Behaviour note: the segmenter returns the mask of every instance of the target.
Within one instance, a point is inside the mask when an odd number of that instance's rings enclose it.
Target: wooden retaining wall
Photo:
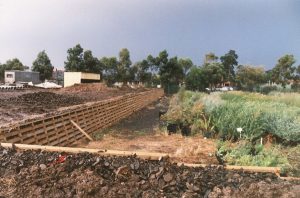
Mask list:
[[[128,116],[134,112],[141,109],[159,98],[164,94],[162,89],[153,89],[153,90],[137,93],[127,94],[123,96],[117,97],[107,100],[91,103],[93,104],[79,105],[75,106],[65,111],[55,115],[31,121],[27,121],[12,125],[0,130],[0,142],[46,145],[61,146],[66,146],[71,145],[82,138],[85,138],[84,134],[79,131],[71,122],[71,119],[78,124],[86,133],[90,134],[99,130],[107,127]]]

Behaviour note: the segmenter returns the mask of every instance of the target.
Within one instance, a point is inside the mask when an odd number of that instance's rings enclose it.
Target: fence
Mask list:
[[[133,93],[103,101],[95,102],[91,104],[81,105],[75,106],[66,111],[59,113],[55,115],[31,121],[27,121],[9,126],[3,129],[0,129],[0,142],[46,145],[59,146],[67,146],[73,144],[85,136],[71,123],[71,119],[78,124],[86,133],[91,134],[102,129],[107,127],[128,116],[134,112],[141,109],[151,103],[155,101],[160,97],[163,96],[163,90],[159,89],[153,89],[153,90],[137,93]]]

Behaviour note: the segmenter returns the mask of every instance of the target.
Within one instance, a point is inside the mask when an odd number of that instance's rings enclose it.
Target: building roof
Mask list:
[[[38,72],[32,71],[28,71],[14,70],[5,70],[5,72],[17,72],[30,73],[40,73]]]

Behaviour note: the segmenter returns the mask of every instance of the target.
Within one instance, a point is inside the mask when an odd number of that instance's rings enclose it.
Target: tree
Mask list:
[[[84,50],[83,57],[83,63],[84,67],[83,70],[85,72],[97,73],[101,73],[103,69],[103,68],[99,60],[95,57],[93,55],[91,50],[86,50],[85,52]]]
[[[164,87],[168,86],[172,84],[175,85],[179,85],[179,83],[183,81],[183,76],[184,76],[182,67],[178,62],[178,60],[176,56],[167,61],[166,63],[162,64],[161,64],[159,73],[161,80],[162,84]]]
[[[16,58],[13,58],[15,59],[8,60],[5,65],[6,70],[19,70],[24,71],[26,69],[26,65],[25,67],[20,60]]]
[[[151,73],[149,64],[147,60],[143,60],[141,61],[140,61],[134,64],[133,68],[137,68],[136,69],[137,80],[143,83],[147,83],[149,84],[151,83],[152,73]]]
[[[300,80],[300,65],[299,65],[296,70],[296,74],[295,79],[297,82]]]
[[[100,61],[95,57],[93,55],[91,50],[84,50],[79,43],[75,47],[68,49],[67,54],[68,52],[67,60],[65,63],[65,70],[71,72],[83,72],[98,73],[102,74],[103,67]]]
[[[83,71],[84,66],[83,55],[83,49],[80,44],[77,44],[75,47],[71,48],[68,49],[67,54],[68,52],[67,61],[65,63],[65,70],[69,72],[76,72]]]
[[[130,59],[130,53],[128,49],[126,48],[124,48],[120,50],[119,55],[119,63],[117,68],[117,72],[119,81],[122,81],[124,84],[133,79],[129,78],[131,77],[130,72],[130,67],[132,63]]]
[[[233,81],[235,76],[235,66],[239,65],[238,64],[238,60],[237,62],[238,56],[234,50],[229,50],[229,52],[225,54],[226,55],[220,57],[221,63],[223,64],[226,75],[224,80],[231,81]]]
[[[0,65],[0,80],[3,80],[4,78],[5,69],[6,70],[16,70],[25,71],[23,70],[28,69],[28,67],[23,65],[21,61],[19,59],[15,58],[13,59],[7,60],[5,64]]]
[[[193,65],[193,63],[191,59],[187,58],[180,58],[178,61],[179,64],[183,69],[184,76],[186,76],[188,72],[191,68]]]
[[[205,63],[209,63],[214,62],[218,60],[218,58],[214,53],[210,52],[209,53],[205,55],[204,65]]]
[[[172,58],[169,59],[168,56],[169,56],[166,50],[164,50],[159,53],[157,57],[152,57],[154,56],[150,55],[147,57],[147,61],[149,66],[149,71],[150,69],[152,77],[152,81],[153,83],[155,78],[155,83],[153,84],[157,83],[157,81],[159,78],[162,85],[168,93],[175,91],[178,87],[179,83],[183,82],[184,76],[184,68],[186,73],[192,65],[192,61],[188,59],[181,59],[180,62],[176,56]],[[158,76],[157,74],[158,71]]]
[[[216,88],[217,84],[222,83],[225,75],[225,72],[223,64],[216,62],[211,62],[213,63],[208,63],[203,66],[203,72],[202,70],[204,77],[205,75],[207,79],[207,83],[209,84],[210,89],[212,89]]]
[[[149,66],[149,68],[151,71],[152,72],[157,72],[159,69],[159,65],[156,60],[157,59],[152,56],[153,55],[148,55],[147,59],[146,60]]]
[[[296,69],[293,65],[296,61],[293,55],[285,55],[279,59],[278,62],[272,71],[272,80],[277,83],[282,84],[283,88],[284,87],[288,84],[289,84],[289,80],[292,80],[294,77],[294,73]]]
[[[118,62],[116,57],[104,57],[100,59],[100,63],[103,67],[103,76],[104,80],[106,80],[109,85],[110,85],[118,81],[117,76],[117,70]]]
[[[40,80],[44,81],[46,79],[50,79],[52,76],[53,71],[54,67],[53,67],[49,58],[45,51],[46,50],[39,52],[36,59],[33,63],[32,67],[32,71],[36,71],[40,73]]]
[[[208,82],[206,76],[204,75],[203,68],[199,68],[199,67],[194,66],[189,70],[191,71],[187,74],[186,81],[186,88],[190,90],[197,91],[204,91],[207,86],[208,88]]]
[[[0,62],[0,81],[3,81],[4,77],[5,67],[4,63],[3,66]]]
[[[264,82],[266,82],[266,77],[265,73],[264,68],[260,67],[256,67],[248,65],[242,66],[244,65],[240,65],[239,67],[238,65],[238,69],[236,73],[236,79],[240,86],[240,87],[249,91],[253,91],[255,87]]]

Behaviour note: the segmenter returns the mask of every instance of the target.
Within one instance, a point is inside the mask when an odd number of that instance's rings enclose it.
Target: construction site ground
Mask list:
[[[0,127],[4,125],[10,124],[14,122],[18,122],[22,120],[29,119],[42,116],[59,110],[68,108],[69,106],[81,104],[89,102],[93,102],[103,100],[130,93],[145,91],[145,88],[139,88],[133,89],[128,87],[118,88],[109,88],[101,83],[95,83],[91,84],[81,84],[70,87],[59,89],[51,89],[29,88],[21,90],[0,90]]]
[[[218,162],[214,155],[216,150],[215,141],[212,139],[206,139],[201,136],[182,136],[180,133],[169,135],[167,133],[164,122],[159,119],[159,111],[166,108],[169,99],[165,97],[164,98],[137,112],[136,112],[129,117],[116,124],[111,127],[95,133],[94,137],[98,141],[86,142],[82,142],[78,147],[97,148],[101,148],[117,150],[138,151],[165,153],[169,154],[172,158],[178,162],[210,164],[218,164]]]
[[[229,171],[221,167],[194,167],[178,166],[165,159],[153,161],[139,159],[133,156],[119,157],[106,157],[95,154],[84,153],[74,154],[62,152],[28,151],[21,151],[14,148],[4,148],[0,146],[0,197],[5,197],[9,198],[18,197],[112,197],[141,197],[145,198],[160,197],[168,198],[179,197],[185,198],[200,197],[218,198],[219,197],[228,198],[233,197],[238,198],[242,197],[253,198],[263,197],[270,198],[276,197],[289,198],[298,198],[300,195],[300,183],[296,181],[285,181],[279,178],[273,173],[251,173],[240,170]]]
[[[212,164],[219,164],[214,154],[216,149],[215,140],[196,136],[184,137],[179,133],[170,135],[166,133],[164,122],[159,119],[159,110],[167,108],[168,98],[164,97],[159,101],[152,104],[114,125],[101,131],[96,132],[92,135],[95,140],[90,142],[84,139],[73,146],[80,147],[135,151],[167,153],[172,157],[159,160],[143,160],[133,156],[118,157],[87,153],[48,152],[39,150],[20,150],[16,148],[5,148],[0,146],[0,197],[142,197],[146,198],[159,197],[225,197],[291,197],[295,198],[300,197],[300,181],[285,181],[273,173],[248,172],[241,170],[229,170],[219,166],[195,167],[179,166],[173,162]],[[78,104],[106,99],[127,93],[143,91],[145,89],[113,89],[97,84],[86,86],[81,85],[64,89],[47,91],[39,89],[9,92],[0,92],[0,125],[28,118],[33,116],[56,112],[63,108]]]

